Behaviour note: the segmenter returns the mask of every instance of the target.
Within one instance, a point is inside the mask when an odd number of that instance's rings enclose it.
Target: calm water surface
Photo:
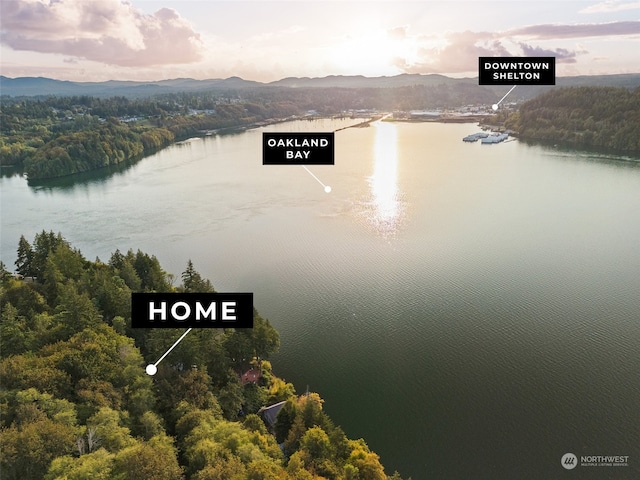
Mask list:
[[[308,387],[320,393],[331,416],[353,438],[364,437],[388,469],[414,479],[489,479],[640,478],[640,164],[619,157],[574,152],[510,142],[492,146],[462,143],[462,137],[478,130],[474,125],[377,123],[368,128],[353,128],[336,132],[336,165],[309,167],[318,178],[334,190],[329,194],[300,166],[261,166],[261,130],[196,140],[168,148],[118,173],[91,175],[78,184],[65,180],[30,188],[21,177],[2,178],[2,259],[11,267],[20,234],[30,239],[41,229],[59,231],[88,257],[107,259],[114,250],[139,249],[157,256],[165,268],[178,276],[189,260],[222,291],[254,291],[256,307],[280,330],[282,349],[274,360],[275,370],[303,392]],[[559,460],[567,451],[580,455],[629,455],[628,467],[582,467],[566,472]],[[335,130],[351,122],[326,119],[268,126],[269,131]]]

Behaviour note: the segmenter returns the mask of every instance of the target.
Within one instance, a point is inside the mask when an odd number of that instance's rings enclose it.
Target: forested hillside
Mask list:
[[[171,329],[130,329],[130,292],[213,291],[213,286],[188,263],[179,280],[164,271],[156,258],[140,251],[114,252],[108,261],[88,261],[59,234],[43,231],[31,241],[20,239],[14,276],[1,264],[0,374],[1,378],[0,468],[3,480],[82,480],[89,479],[140,480],[341,479],[384,480],[400,476],[387,477],[377,455],[361,440],[349,440],[322,410],[323,400],[315,393],[296,397],[293,385],[275,376],[268,358],[279,348],[279,335],[269,322],[254,311],[254,329],[194,329],[160,365],[154,377],[145,374],[145,365],[156,362],[184,331]],[[257,415],[260,408],[285,400],[274,427]],[[241,374],[252,368],[261,375],[256,383],[242,382]]]
[[[599,147],[625,152],[640,152],[640,87],[632,91],[624,88],[604,87],[570,87],[554,89],[523,104],[518,111],[505,120],[505,126],[518,132],[519,136],[526,140],[545,141],[583,147]]]
[[[190,136],[203,135],[204,131],[244,127],[306,114],[311,111],[325,116],[366,109],[397,110],[452,107],[480,102],[490,104],[496,100],[496,94],[484,87],[467,83],[453,83],[443,77],[442,84],[401,86],[390,88],[307,88],[267,87],[169,93],[146,98],[129,98],[121,96],[100,98],[84,95],[60,97],[17,98],[2,96],[0,106],[0,165],[14,165],[24,170],[30,180],[43,179],[69,175],[123,162]]]
[[[175,140],[198,134],[205,130],[244,126],[274,116],[287,116],[301,111],[286,101],[265,105],[245,102],[241,105],[226,97],[221,98],[208,95],[174,95],[161,99],[131,100],[124,97],[104,99],[83,96],[75,97],[53,97],[43,100],[19,99],[3,99],[0,112],[0,165],[14,165],[24,170],[30,180],[60,177],[120,163],[154,151],[171,143]]]

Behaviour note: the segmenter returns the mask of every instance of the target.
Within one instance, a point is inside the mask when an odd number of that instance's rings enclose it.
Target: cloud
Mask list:
[[[442,73],[446,74],[471,73],[477,70],[478,57],[501,56],[555,56],[558,63],[572,64],[578,61],[578,56],[588,53],[580,44],[576,50],[565,48],[551,48],[535,45],[536,41],[547,42],[578,38],[627,36],[640,34],[640,21],[620,21],[611,23],[563,25],[545,24],[526,26],[502,32],[449,32],[437,42],[430,38],[414,37],[413,41],[417,44],[417,54],[411,61],[406,57],[395,58],[394,66],[407,73]]]
[[[485,56],[511,56],[510,52],[506,49],[500,40],[494,37],[494,33],[465,31],[449,33],[445,37],[446,45],[442,47],[423,47],[418,50],[419,61],[411,63],[403,58],[396,58],[395,65],[408,73],[453,73],[470,72],[477,68],[478,57]]]
[[[640,2],[636,1],[632,2],[624,3],[619,0],[606,0],[599,3],[588,7],[580,11],[579,13],[595,13],[614,12],[626,10],[636,9],[640,9]]]
[[[60,0],[56,2],[46,2],[42,0],[15,0],[1,3],[2,27],[0,41],[15,50],[60,54],[118,66],[135,67],[191,63],[202,58],[203,44],[199,34],[193,30],[192,26],[173,9],[163,8],[151,15],[145,14],[131,5],[117,0],[86,1],[80,0]]]
[[[528,26],[508,31],[504,35],[517,36],[525,36],[535,39],[554,39],[577,38],[608,36],[618,36],[635,35],[640,34],[640,21],[621,21],[616,22],[593,24],[579,24],[567,25],[545,24]]]
[[[554,50],[531,46],[525,43],[519,43],[524,56],[538,56],[555,57],[557,63],[576,63],[576,57],[578,52],[569,50],[562,48],[558,48]],[[588,53],[583,51],[582,51],[579,53]]]
[[[396,26],[398,27],[391,28],[387,30],[387,34],[389,38],[399,40],[405,39],[407,36],[408,31],[408,27],[406,26]]]

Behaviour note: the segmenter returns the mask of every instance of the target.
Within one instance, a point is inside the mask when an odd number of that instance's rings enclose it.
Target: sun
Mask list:
[[[393,38],[384,30],[377,30],[357,35],[350,35],[338,42],[331,50],[329,62],[334,66],[335,70],[343,74],[371,76],[394,75],[402,72],[398,66],[399,61],[410,62],[415,56],[415,44],[408,38]]]

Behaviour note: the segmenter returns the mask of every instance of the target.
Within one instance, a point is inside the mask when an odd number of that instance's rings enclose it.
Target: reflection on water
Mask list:
[[[514,141],[488,147],[460,141],[478,128],[474,124],[398,123],[376,122],[369,128],[341,130],[336,137],[336,165],[315,171],[335,189],[327,196],[301,168],[274,174],[260,165],[261,130],[168,148],[105,181],[64,189],[35,190],[21,177],[0,177],[0,258],[11,269],[21,234],[30,240],[42,229],[59,231],[89,259],[138,248],[153,255],[178,278],[189,258],[222,291],[255,291],[255,306],[282,334],[277,373],[304,391],[307,384],[325,398],[333,420],[352,438],[364,437],[391,473],[396,469],[407,479],[560,479],[560,458],[566,451],[630,455],[629,467],[585,469],[574,478],[639,478],[640,399],[640,315],[640,257],[637,246],[640,235],[640,168],[623,161],[617,169],[577,152],[573,157]],[[274,131],[335,131],[353,121],[321,120],[315,123],[290,122],[268,127]]]
[[[393,235],[398,231],[402,214],[402,206],[398,186],[398,159],[397,126],[391,123],[383,122],[377,122],[373,124],[376,129],[374,149],[374,172],[368,179],[371,190],[371,209],[368,213],[368,221],[377,231],[385,236]]]
[[[14,176],[22,176],[22,172],[17,168],[13,166],[5,165],[0,165],[0,178],[10,178]]]
[[[103,167],[93,170],[55,178],[30,180],[28,182],[29,187],[36,191],[45,191],[50,193],[56,191],[63,191],[70,192],[79,191],[88,192],[91,186],[98,185],[106,186],[106,183],[115,177],[125,175],[133,167],[146,157],[152,154],[140,155],[116,164],[107,165]]]

